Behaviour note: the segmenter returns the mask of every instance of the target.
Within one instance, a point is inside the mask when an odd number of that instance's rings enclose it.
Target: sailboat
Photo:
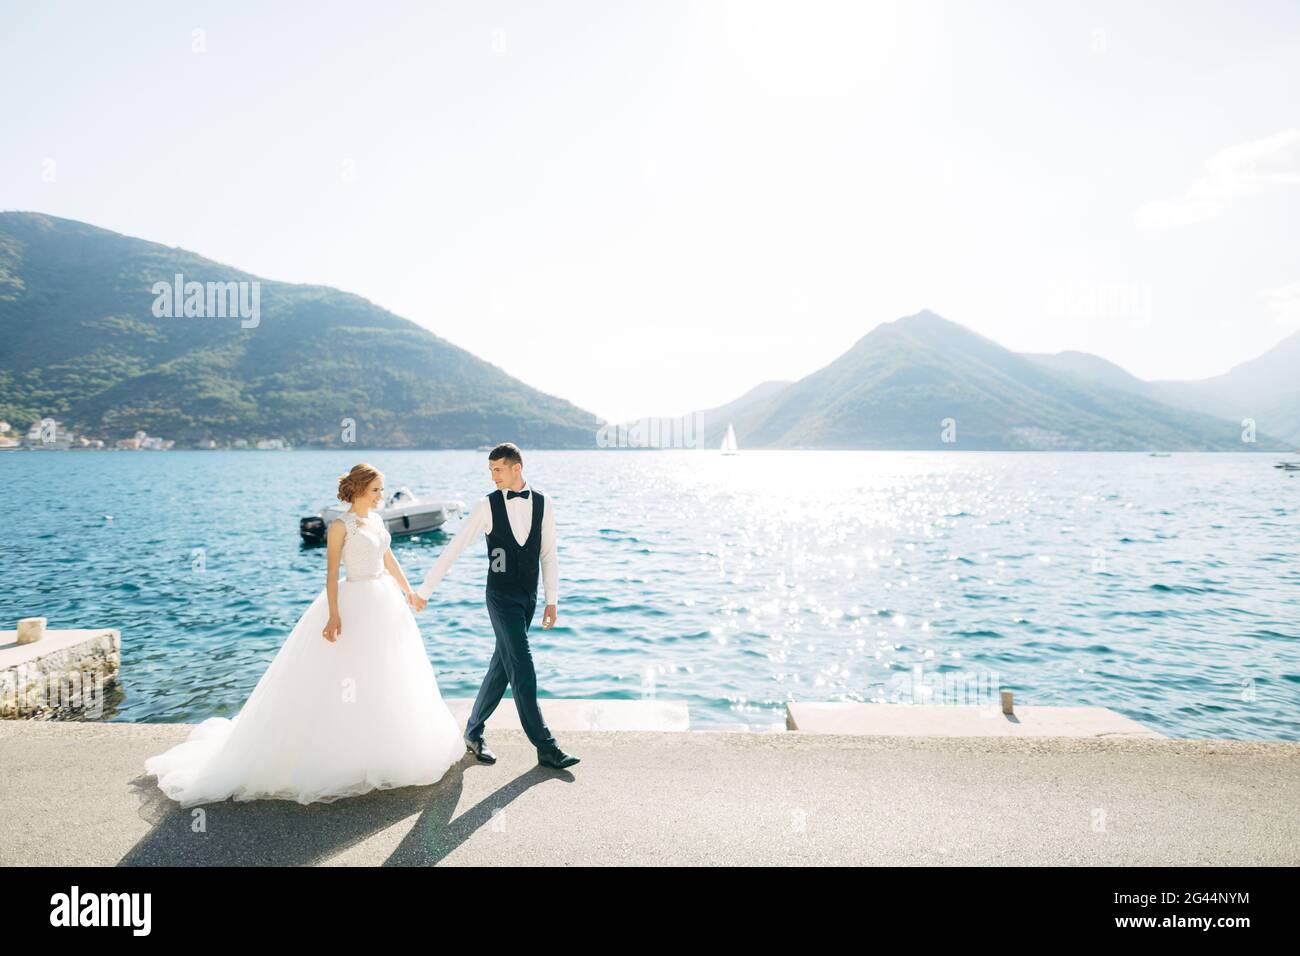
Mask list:
[[[736,454],[738,451],[737,441],[733,425],[729,422],[727,430],[720,448],[721,453],[725,455],[730,454]]]

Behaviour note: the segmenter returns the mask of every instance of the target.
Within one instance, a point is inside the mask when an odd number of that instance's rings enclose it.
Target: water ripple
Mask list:
[[[559,536],[560,618],[554,630],[540,630],[540,608],[531,632],[542,695],[627,699],[649,696],[686,700],[694,727],[780,727],[786,700],[894,700],[917,676],[950,682],[988,675],[1026,704],[1108,706],[1173,737],[1299,738],[1300,546],[1292,493],[1261,456],[1080,454],[752,452],[726,458],[710,452],[593,452],[528,452],[528,479],[554,499]],[[332,478],[358,458],[373,460],[396,483],[469,501],[488,490],[481,452],[10,453],[0,457],[7,486],[59,489],[11,512],[0,552],[0,621],[41,614],[55,627],[117,626],[123,633],[123,692],[112,698],[112,720],[194,720],[236,711],[324,580],[325,554],[298,541],[296,521],[329,498]],[[483,547],[470,546],[418,619],[444,696],[473,697],[495,643],[483,606]],[[408,576],[418,578],[452,538],[439,532],[395,543]]]

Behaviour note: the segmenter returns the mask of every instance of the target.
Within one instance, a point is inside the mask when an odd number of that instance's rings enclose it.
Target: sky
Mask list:
[[[179,247],[273,280],[322,284],[350,291],[424,326],[528,383],[613,421],[722,405],[765,379],[796,379],[825,366],[878,324],[928,308],[1020,352],[1094,351],[1146,379],[1199,378],[1224,372],[1300,329],[1300,4],[1293,2],[891,2],[604,0],[600,2],[224,3],[0,3],[0,210],[39,211]]]

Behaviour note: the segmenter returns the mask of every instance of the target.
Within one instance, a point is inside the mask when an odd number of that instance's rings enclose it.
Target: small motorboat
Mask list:
[[[465,508],[464,503],[457,500],[441,500],[415,495],[407,486],[401,486],[387,498],[385,503],[375,511],[385,522],[387,528],[393,537],[408,536],[438,529],[448,520],[462,514]],[[306,544],[319,544],[325,541],[329,523],[350,508],[347,502],[340,502],[323,508],[315,515],[300,518],[300,534]]]
[[[1279,461],[1272,467],[1289,471],[1300,471],[1300,462],[1286,461]]]

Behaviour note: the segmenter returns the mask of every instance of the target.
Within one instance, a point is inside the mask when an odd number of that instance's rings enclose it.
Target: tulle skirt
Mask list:
[[[462,731],[443,700],[413,614],[395,580],[386,573],[377,579],[338,582],[338,599],[342,631],[334,644],[321,636],[328,619],[328,601],[324,589],[303,614],[236,716],[208,718],[195,726],[185,741],[146,759],[144,767],[165,794],[185,807],[222,800],[287,799],[303,804],[332,801],[378,789],[433,784],[467,753]]]

